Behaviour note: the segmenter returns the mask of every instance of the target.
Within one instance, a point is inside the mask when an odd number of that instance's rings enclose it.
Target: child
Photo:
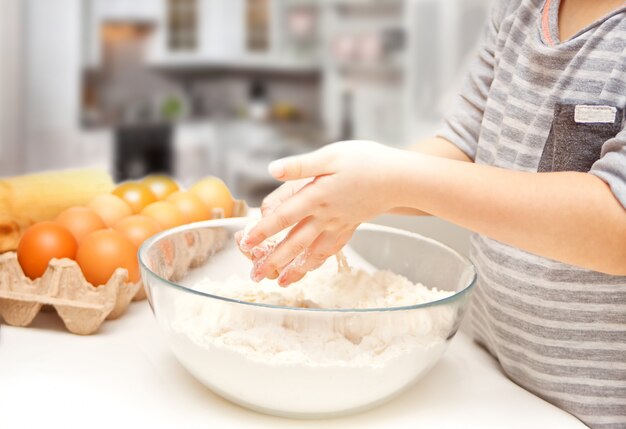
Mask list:
[[[286,238],[268,255],[256,259],[253,278],[276,277],[282,286],[296,281],[342,247],[359,224],[386,211],[434,215],[473,230],[471,256],[479,275],[472,311],[478,341],[494,355],[512,380],[574,415],[592,428],[626,428],[626,131],[623,127],[626,98],[626,6],[623,1],[593,0],[496,0],[484,43],[455,108],[438,137],[424,142],[413,152],[389,148],[373,142],[340,142],[306,155],[276,161],[270,165],[271,175],[287,183],[265,199],[262,219],[247,235],[241,247],[249,250],[283,229],[294,226]],[[291,180],[316,178],[305,184]]]

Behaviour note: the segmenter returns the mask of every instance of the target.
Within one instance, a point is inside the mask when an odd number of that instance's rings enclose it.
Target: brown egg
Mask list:
[[[134,244],[138,248],[142,245],[145,240],[161,231],[160,225],[153,219],[147,216],[138,214],[140,215],[134,215],[121,220],[121,221],[114,225],[113,229],[120,232]]]
[[[142,210],[141,214],[151,218],[157,222],[162,229],[169,229],[186,223],[186,218],[174,204],[168,201],[159,201],[149,205]]]
[[[64,227],[55,222],[40,222],[29,227],[25,232],[20,241],[17,251],[17,255],[18,261],[25,275],[32,279],[38,278],[42,276],[47,268],[51,259],[56,258],[60,259],[65,258],[74,259],[76,255],[77,247],[76,241],[72,234]]]
[[[163,200],[170,195],[175,192],[179,190],[178,184],[171,178],[167,176],[163,175],[151,175],[142,180],[140,183],[146,186],[151,190],[158,200]]]
[[[152,203],[157,201],[157,198],[147,185],[139,183],[131,182],[127,182],[119,185],[112,193],[123,199],[131,208],[135,214],[140,212],[143,208]]]
[[[179,191],[170,195],[166,200],[167,201],[175,205],[186,218],[186,223],[191,223],[211,219],[211,212],[201,199],[197,195],[190,192],[183,192]]]
[[[117,268],[125,268],[128,272],[129,281],[133,283],[137,282],[140,278],[140,273],[136,254],[137,250],[136,246],[120,232],[111,229],[107,229],[94,232],[85,238],[83,242],[79,247],[76,256],[76,260],[80,267],[87,281],[95,286],[106,284]]]
[[[63,226],[71,232],[79,245],[85,237],[96,230],[105,229],[106,225],[94,210],[88,207],[73,207],[65,210],[54,220],[59,224]]]
[[[208,177],[198,182],[188,190],[200,197],[200,198],[210,210],[218,208],[222,208],[225,217],[232,217],[234,205],[234,200],[228,188],[222,180],[216,177]]]
[[[104,222],[109,228],[124,218],[132,215],[132,210],[126,202],[118,196],[110,194],[103,194],[94,198],[88,205],[89,208],[93,209]]]

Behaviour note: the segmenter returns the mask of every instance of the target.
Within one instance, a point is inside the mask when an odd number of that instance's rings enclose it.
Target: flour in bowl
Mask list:
[[[299,415],[340,412],[362,404],[378,402],[409,385],[435,364],[445,349],[449,335],[456,329],[457,305],[438,305],[417,309],[366,312],[317,311],[314,309],[357,309],[403,307],[443,299],[453,292],[431,289],[388,271],[368,271],[361,269],[345,269],[338,272],[334,262],[308,274],[302,280],[282,289],[271,279],[256,283],[243,276],[235,276],[223,281],[201,280],[193,289],[240,301],[290,307],[295,309],[281,309],[242,304],[188,294],[177,299],[172,327],[174,352],[192,373],[223,396],[266,411],[276,410]]]

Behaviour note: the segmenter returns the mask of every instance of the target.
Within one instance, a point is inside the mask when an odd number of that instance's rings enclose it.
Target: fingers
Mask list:
[[[266,256],[271,250],[269,247],[265,248],[255,247],[250,252],[246,252],[242,250],[240,245],[243,235],[243,231],[238,231],[234,234],[234,238],[238,247],[242,254],[253,261],[254,261]],[[279,275],[279,271],[274,271],[266,276],[269,279],[276,279]]]
[[[329,166],[330,158],[327,151],[319,150],[307,154],[290,157],[274,161],[268,166],[268,170],[273,177],[279,180],[284,181],[295,180],[314,177],[331,173]]]
[[[249,259],[254,261],[266,256],[273,251],[274,248],[272,243],[263,243],[260,245],[249,249],[242,246],[242,241],[246,234],[242,231],[237,231],[234,235],[235,242],[241,253]]]
[[[241,252],[245,256],[249,259],[252,259],[252,255],[250,252],[244,251],[241,247],[241,241],[244,235],[243,231],[236,231],[234,235],[235,242],[237,246],[237,247]]]
[[[240,242],[240,246],[244,252],[249,252],[268,238],[298,223],[311,214],[313,208],[312,199],[307,191],[304,189],[294,195],[270,213],[262,218],[248,233]]]
[[[281,187],[265,199],[262,210],[263,217],[242,240],[241,247],[243,251],[247,252],[268,238],[297,223],[312,213],[316,199],[312,196],[316,193],[307,190],[315,180],[308,180],[302,183],[301,189],[295,190],[295,185]],[[330,156],[327,151],[319,150],[308,154],[287,158],[272,162],[269,167],[270,171],[276,178],[287,181],[303,180],[311,177],[316,178],[330,173],[329,166]]]
[[[252,278],[257,281],[276,271],[280,271],[295,258],[306,250],[311,245],[321,232],[321,226],[310,218],[307,218],[294,227],[285,238],[276,246],[274,250],[265,257],[259,260],[254,268]]]
[[[269,214],[274,210],[282,203],[292,196],[311,181],[309,179],[304,179],[302,180],[290,181],[283,184],[276,189],[264,198],[261,207],[261,212],[264,217]]]
[[[283,287],[300,280],[308,272],[316,269],[323,265],[326,260],[341,250],[348,241],[354,231],[354,228],[344,233],[338,234],[330,232],[325,232],[318,237],[308,249],[293,260],[281,273],[278,278],[279,285]]]
[[[290,197],[296,192],[292,186],[291,182],[286,182],[288,183],[284,183],[264,198],[261,205],[261,213],[263,217],[269,214],[279,205]]]

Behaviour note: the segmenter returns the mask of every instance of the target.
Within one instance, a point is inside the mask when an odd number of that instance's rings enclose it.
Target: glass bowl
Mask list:
[[[250,222],[252,218],[232,218],[202,222],[167,230],[146,241],[139,252],[142,276],[152,310],[169,345],[180,362],[195,378],[224,398],[248,408],[273,415],[302,418],[320,418],[356,412],[381,404],[410,387],[435,365],[454,336],[465,313],[476,277],[473,267],[464,257],[440,243],[410,232],[372,224],[363,224],[357,229],[347,247],[348,263],[357,262],[371,270],[387,270],[405,277],[412,282],[447,292],[447,297],[407,306],[386,308],[304,308],[279,305],[281,289],[273,285],[279,295],[270,292],[263,303],[228,298],[228,281],[236,276],[247,281],[252,263],[237,250],[234,234]],[[226,285],[222,296],[210,293],[198,285],[204,282]],[[322,269],[333,269],[334,260],[330,259]]]

